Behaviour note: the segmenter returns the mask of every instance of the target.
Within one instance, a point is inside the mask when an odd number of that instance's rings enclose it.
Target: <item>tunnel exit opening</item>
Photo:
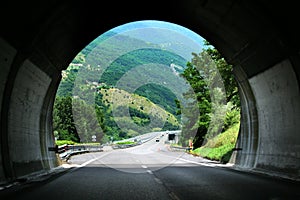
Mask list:
[[[167,22],[150,20],[129,23],[115,28],[103,34],[94,40],[79,53],[62,73],[62,78],[56,96],[53,112],[53,130],[56,142],[63,155],[68,157],[68,152],[88,152],[92,149],[99,151],[105,149],[119,149],[136,147],[155,138],[155,142],[162,143],[162,147],[151,150],[158,151],[162,149],[177,150],[225,163],[230,162],[234,163],[234,159],[230,160],[235,149],[240,126],[240,103],[238,87],[233,72],[232,66],[228,64],[217,50],[197,34],[183,27]],[[177,135],[170,141],[170,135]],[[214,149],[208,154],[206,149]]]

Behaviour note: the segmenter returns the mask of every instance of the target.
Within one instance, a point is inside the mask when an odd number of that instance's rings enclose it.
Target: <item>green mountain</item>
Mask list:
[[[150,73],[157,74],[165,73],[163,68],[167,68],[171,69],[177,73],[181,73],[186,66],[187,60],[172,52],[164,50],[159,47],[141,40],[122,35],[117,35],[114,33],[109,32],[94,40],[78,54],[65,72],[57,93],[58,96],[72,95],[75,78],[78,84],[85,85],[87,81],[100,83],[110,87],[115,87],[117,83],[126,73],[135,68],[140,66],[154,63],[163,67],[158,71],[153,71]],[[177,109],[175,102],[176,96],[167,88],[160,84],[144,84],[133,92],[145,97],[166,109],[169,113],[176,114]],[[119,51],[125,51],[130,46],[142,46],[143,48],[128,52],[115,59],[112,57]],[[123,42],[120,42],[121,46],[116,47],[109,43],[102,43],[112,37],[116,37],[116,39]],[[111,63],[103,72],[98,72],[107,61]],[[141,78],[139,77],[132,77],[130,83]],[[77,76],[78,72],[81,75]],[[100,59],[99,55],[102,55]]]
[[[158,74],[164,79],[164,74],[172,72],[176,76],[185,69],[187,61],[179,55],[162,48],[158,45],[124,35],[117,34],[113,32],[108,32],[97,38],[87,46],[77,55],[69,66],[62,74],[62,79],[57,92],[58,97],[72,96],[76,101],[80,100],[79,107],[91,110],[94,105],[96,107],[97,119],[104,133],[102,142],[108,141],[110,137],[117,139],[127,138],[140,134],[155,130],[178,130],[180,127],[180,115],[176,115],[178,109],[176,103],[177,98],[173,92],[162,84],[150,83],[144,83],[139,87],[135,88],[142,76],[147,75],[151,79],[156,80],[154,76]],[[133,91],[126,91],[126,87],[122,88],[118,85],[125,76],[127,79],[126,86],[134,88]],[[147,70],[128,76],[134,70],[142,66],[149,66]],[[128,110],[129,107],[130,117],[114,116],[114,114]],[[86,128],[84,132],[97,133],[96,128]],[[80,122],[88,124],[88,121],[79,116],[81,112],[77,112],[78,117]],[[117,96],[118,101],[112,104],[112,96]],[[117,126],[123,124],[122,129]],[[78,135],[80,135],[80,128],[78,128]],[[90,138],[90,136],[85,136],[85,138]],[[156,66],[151,68],[152,64]]]

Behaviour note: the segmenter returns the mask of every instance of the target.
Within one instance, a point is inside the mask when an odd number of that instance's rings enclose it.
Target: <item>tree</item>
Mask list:
[[[77,132],[73,117],[72,108],[72,97],[69,96],[63,97],[56,96],[53,112],[53,131],[57,131],[58,139],[61,140],[71,140],[75,142],[80,142],[80,139]]]
[[[81,64],[85,63],[85,55],[81,52],[79,52],[73,60],[72,63]]]
[[[76,128],[81,142],[86,142],[84,143],[92,142],[96,142],[94,141],[92,140],[92,136],[96,136],[96,141],[100,142],[104,134],[99,123],[96,110],[94,105],[90,105],[88,104],[84,101],[80,99],[73,99],[73,110]]]
[[[183,95],[187,98],[192,98],[193,94],[194,98],[197,102],[198,108],[188,109],[191,112],[185,113],[185,119],[183,120],[182,137],[182,143],[187,143],[188,138],[193,136],[190,133],[194,133],[193,144],[194,148],[200,147],[207,138],[211,138],[224,131],[239,120],[239,111],[240,101],[238,91],[238,87],[234,76],[232,72],[233,68],[232,65],[229,65],[217,50],[209,45],[210,44],[206,41],[207,48],[198,54],[196,53],[192,53],[193,57],[191,61],[187,63],[187,67],[181,74],[189,83],[192,89]],[[195,114],[195,109],[199,109],[200,116],[199,114],[198,118]]]
[[[225,59],[224,58],[216,48],[211,47],[211,46],[208,41],[205,41],[205,45],[209,47],[205,50],[206,52],[216,64],[218,70],[223,80],[223,81],[225,88],[226,94],[226,98],[227,102],[232,102],[233,106],[236,108],[240,107],[240,100],[239,95],[237,82],[233,73],[233,66],[227,63]]]
[[[192,102],[186,105],[185,104],[187,112],[181,113],[183,114],[181,143],[185,145],[188,143],[188,140],[194,138],[194,145],[201,146],[208,128],[210,118],[209,114],[211,110],[211,105],[210,100],[209,89],[205,78],[197,69],[192,63],[188,62],[187,67],[181,75],[190,83],[191,88],[188,92],[184,94],[185,98],[189,98],[198,102]],[[198,114],[197,110],[199,110],[200,114]],[[194,106],[197,105],[197,107]]]

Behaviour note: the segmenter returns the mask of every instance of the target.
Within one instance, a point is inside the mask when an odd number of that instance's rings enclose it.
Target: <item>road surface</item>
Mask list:
[[[71,157],[68,164],[64,165],[66,169],[45,178],[38,178],[0,190],[0,200],[56,200],[60,199],[65,200],[128,200],[160,200],[168,199],[175,200],[184,199],[189,200],[193,199],[214,200],[222,199],[235,200],[260,200],[285,200],[289,199],[293,200],[300,199],[299,184],[294,182],[255,174],[250,174],[233,170],[228,165],[224,165],[187,154],[182,151],[171,151],[165,143],[166,135],[162,137],[160,135],[157,143],[155,138],[141,145],[126,149],[122,149],[93,153],[82,154]]]

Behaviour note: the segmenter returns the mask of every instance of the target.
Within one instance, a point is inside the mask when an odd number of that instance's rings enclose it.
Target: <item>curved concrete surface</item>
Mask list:
[[[237,147],[243,149],[234,154],[232,160],[237,168],[244,170],[251,170],[295,179],[299,178],[300,170],[300,138],[298,124],[300,120],[299,70],[300,66],[299,49],[300,43],[298,25],[298,7],[295,2],[242,1],[228,0],[196,0],[174,1],[148,1],[138,4],[127,1],[116,2],[109,1],[102,5],[97,5],[92,2],[71,0],[37,1],[33,0],[25,1],[18,1],[12,0],[7,3],[2,3],[0,9],[0,114],[0,182],[8,182],[29,174],[50,170],[58,165],[55,153],[47,150],[54,145],[54,137],[52,133],[52,107],[56,91],[61,78],[61,71],[65,69],[78,52],[99,35],[116,26],[137,20],[152,19],[167,21],[181,25],[192,30],[208,40],[212,44],[223,54],[227,61],[235,66],[234,72],[239,84],[242,103],[242,122]]]

